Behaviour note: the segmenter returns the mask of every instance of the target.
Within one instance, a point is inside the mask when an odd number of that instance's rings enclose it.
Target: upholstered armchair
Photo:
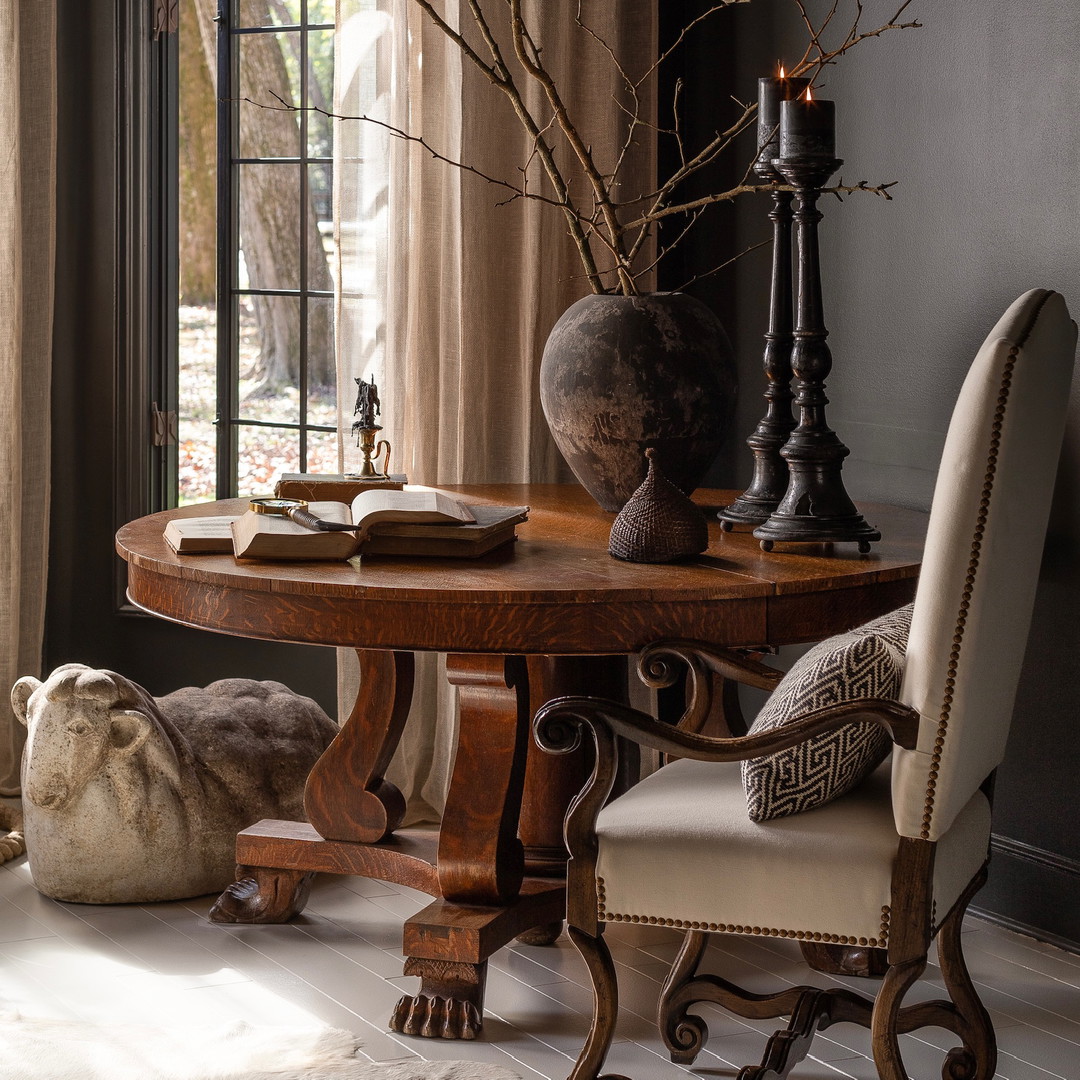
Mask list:
[[[987,876],[993,772],[1003,759],[1030,619],[1061,442],[1077,335],[1061,295],[1037,289],[1018,298],[991,332],[968,372],[950,423],[933,502],[921,575],[913,606],[818,645],[782,678],[754,661],[687,642],[655,645],[638,658],[641,676],[655,685],[669,683],[675,666],[687,666],[689,703],[681,724],[672,727],[621,704],[585,696],[549,701],[535,717],[536,738],[548,751],[568,750],[587,732],[597,748],[593,776],[568,813],[568,927],[594,981],[594,1020],[571,1080],[596,1080],[613,1036],[618,1009],[615,970],[602,935],[606,923],[627,921],[673,926],[687,933],[659,999],[658,1022],[674,1061],[691,1063],[707,1038],[705,1023],[689,1011],[696,1002],[715,1002],[745,1019],[790,1018],[766,1043],[761,1064],[742,1069],[739,1080],[783,1078],[809,1051],[815,1032],[844,1021],[868,1027],[881,1080],[907,1080],[897,1035],[930,1025],[949,1029],[959,1041],[942,1064],[947,1080],[991,1080],[997,1059],[993,1027],[967,971],[961,947],[962,915]],[[759,935],[880,952],[888,961],[873,998],[838,983],[782,987],[774,994],[749,993],[722,977],[697,971],[710,934]],[[731,677],[773,690],[768,703],[745,737],[697,735],[703,714],[718,705],[710,691]],[[613,800],[616,736],[657,749],[674,760]],[[947,999],[904,1005],[904,996],[923,971],[935,937]]]

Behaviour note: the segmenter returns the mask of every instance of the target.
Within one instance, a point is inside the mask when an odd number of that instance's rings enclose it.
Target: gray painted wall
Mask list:
[[[906,13],[924,21],[924,29],[893,33],[861,45],[827,75],[822,96],[837,101],[837,144],[845,182],[899,180],[891,203],[867,196],[822,201],[824,294],[835,367],[829,382],[830,423],[852,450],[844,475],[852,496],[926,508],[948,420],[966,368],[983,338],[1012,299],[1032,286],[1057,289],[1080,318],[1080,4],[1035,0],[1020,6],[999,0],[950,4],[916,0]],[[998,774],[995,852],[989,884],[975,904],[999,918],[1080,944],[1080,834],[1075,825],[1080,764],[1080,628],[1080,392],[1074,384],[1069,423],[1008,760]],[[740,440],[761,415],[759,366],[768,256],[764,251],[742,261],[737,274],[702,287],[732,323],[740,361]],[[711,46],[730,59],[732,84],[722,90],[749,96],[795,26],[779,16],[792,6],[778,0],[732,10],[733,37],[715,38]],[[720,219],[712,234],[741,246],[767,234],[764,204],[743,203],[736,215]],[[749,454],[741,447],[717,465],[717,479],[742,487],[749,478]],[[703,47],[697,61],[702,71],[711,69]],[[723,94],[715,93],[715,107],[726,108]]]

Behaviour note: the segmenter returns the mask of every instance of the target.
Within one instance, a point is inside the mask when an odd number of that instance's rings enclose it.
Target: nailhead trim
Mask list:
[[[764,936],[869,947],[886,947],[888,940],[890,910],[888,905],[882,907],[881,929],[878,936],[873,938],[831,934],[809,931],[783,929],[736,924],[726,924],[665,918],[657,916],[635,915],[607,912],[605,904],[605,892],[603,879],[597,878],[598,917],[601,921],[656,925],[683,929],[756,936]]]
[[[1006,361],[992,427],[987,462],[976,525],[971,545],[967,574],[958,612],[937,730],[928,777],[920,838],[929,839],[935,803],[937,779],[951,715],[951,711],[964,634],[977,572],[996,472],[996,467],[1006,406],[1008,401],[1013,372],[1020,347],[1014,344]]]

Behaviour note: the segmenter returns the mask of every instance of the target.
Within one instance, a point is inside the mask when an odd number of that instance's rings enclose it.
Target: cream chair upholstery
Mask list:
[[[863,700],[827,707],[771,732],[721,740],[666,726],[625,706],[593,698],[566,698],[547,703],[536,716],[536,738],[551,752],[568,749],[586,729],[598,748],[595,775],[568,815],[568,927],[593,977],[596,1005],[592,1029],[571,1080],[595,1080],[616,1027],[617,985],[602,934],[607,921],[648,922],[688,931],[659,1003],[658,1022],[674,1061],[692,1062],[707,1034],[704,1023],[687,1011],[697,1001],[715,1002],[746,1018],[790,1017],[788,1026],[769,1039],[761,1065],[739,1072],[740,1080],[783,1078],[808,1051],[815,1031],[842,1020],[869,1026],[880,1080],[907,1080],[896,1034],[929,1024],[948,1028],[962,1044],[948,1054],[942,1075],[954,1080],[991,1080],[997,1061],[993,1029],[966,970],[959,940],[963,912],[986,876],[991,818],[988,780],[1003,757],[1026,640],[1063,431],[1077,335],[1060,294],[1036,289],[1018,298],[994,328],[973,363],[954,408],[935,492],[899,701]],[[856,719],[881,724],[893,737],[894,754],[855,790],[817,809],[757,823],[749,820],[739,762],[791,746]],[[772,996],[746,993],[727,981],[695,971],[710,933],[772,936],[887,952],[888,968],[874,999],[841,988],[787,987]],[[764,687],[776,682],[747,659],[683,643],[646,650],[639,665],[644,677],[673,656]],[[610,803],[616,734],[679,757]],[[903,1007],[902,997],[922,972],[935,934],[948,1000]],[[706,693],[711,680],[695,680],[695,692]],[[699,715],[703,703],[695,699],[686,715]]]
[[[1061,295],[1033,289],[1013,303],[989,335],[972,365],[951,419],[937,483],[911,631],[901,700],[920,711],[918,748],[894,753],[894,810],[899,834],[937,840],[990,772],[1002,761],[1032,608],[1071,381],[1076,333]]]

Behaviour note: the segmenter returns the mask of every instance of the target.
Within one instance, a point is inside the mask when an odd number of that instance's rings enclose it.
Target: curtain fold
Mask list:
[[[335,112],[370,119],[338,121],[335,143],[335,220],[338,249],[337,349],[343,461],[354,469],[356,451],[348,437],[356,376],[375,377],[383,405],[383,434],[393,445],[392,471],[404,471],[412,484],[572,481],[548,433],[539,402],[539,367],[545,338],[558,316],[590,288],[559,209],[528,199],[509,199],[509,191],[433,157],[433,152],[494,177],[517,183],[526,167],[530,191],[548,184],[512,106],[412,0],[338,0],[337,99]],[[623,191],[650,191],[655,173],[655,131],[639,126],[628,144],[625,80],[611,57],[617,55],[626,71],[646,71],[656,54],[656,2],[612,3],[608,0],[527,0],[522,9],[548,64],[602,169],[611,170],[622,154]],[[409,800],[409,820],[437,818],[443,804],[455,739],[453,697],[438,657],[420,656],[410,722],[389,775]],[[550,115],[540,87],[516,65],[504,0],[483,3],[530,107],[546,121]],[[483,51],[465,0],[445,0],[438,10]],[[343,717],[356,696],[356,662],[345,652],[339,667],[339,699]],[[642,90],[646,116],[653,115],[653,82]],[[578,10],[593,33],[584,32],[574,20]],[[425,145],[394,134],[421,137]]]
[[[5,688],[4,721],[0,728],[0,795],[17,794],[23,731],[6,702],[6,691],[22,674],[40,674],[46,580],[49,491],[49,416],[55,236],[56,65],[54,0],[0,0],[0,506],[0,549],[5,552],[0,590],[0,682]]]

